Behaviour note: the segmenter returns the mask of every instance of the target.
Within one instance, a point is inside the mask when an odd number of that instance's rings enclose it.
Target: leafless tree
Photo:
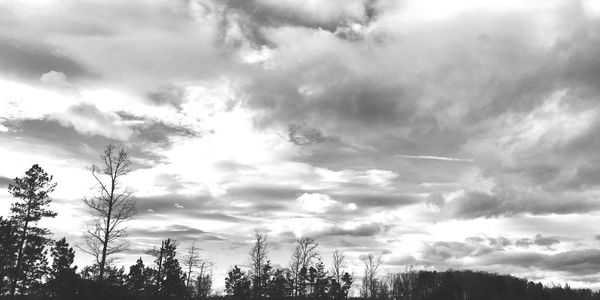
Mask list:
[[[312,262],[320,257],[320,255],[317,248],[319,244],[313,239],[308,237],[304,237],[297,240],[297,245],[293,253],[292,258],[290,265],[290,269],[293,277],[294,293],[294,297],[298,296],[299,275],[302,268],[308,268]]]
[[[265,278],[262,273],[263,272],[263,268],[267,262],[267,257],[268,253],[267,248],[267,238],[266,234],[255,231],[255,242],[249,253],[250,257],[249,260],[252,270],[251,270],[253,289],[256,297],[261,297],[263,293],[266,286]]]
[[[92,211],[94,218],[88,225],[85,234],[85,245],[81,247],[84,252],[94,256],[99,267],[99,281],[103,282],[105,269],[110,256],[126,249],[128,244],[123,240],[127,233],[127,228],[123,226],[123,223],[133,218],[136,211],[136,201],[131,191],[122,186],[121,178],[130,172],[131,161],[127,152],[123,149],[116,151],[115,146],[109,144],[101,157],[101,166],[92,165],[89,169],[97,185],[97,192],[91,198],[84,198],[84,202]]]
[[[197,294],[200,299],[205,299],[211,293],[213,276],[213,263],[203,259],[201,259],[198,264],[200,269],[197,282]]]
[[[198,253],[198,248],[196,248],[195,243],[194,241],[191,246],[187,249],[187,253],[184,257],[183,260],[183,264],[188,268],[186,284],[186,288],[189,289],[190,287],[190,283],[192,276],[192,271],[200,262],[201,261],[200,256]]]
[[[382,258],[370,254],[361,258],[365,266],[365,272],[362,283],[361,293],[364,298],[368,299],[376,296],[377,290],[377,279],[379,268],[382,263]]]
[[[335,250],[332,255],[332,265],[330,271],[336,281],[339,283],[341,282],[341,278],[343,275],[347,266],[345,261],[346,257],[344,253],[342,251],[336,250]]]

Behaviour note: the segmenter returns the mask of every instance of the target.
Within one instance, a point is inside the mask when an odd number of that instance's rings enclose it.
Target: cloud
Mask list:
[[[501,254],[496,256],[492,256],[484,260],[484,264],[493,265],[497,264],[504,265],[512,265],[527,268],[535,268],[540,270],[564,272],[576,275],[588,275],[596,273],[600,270],[600,251],[595,249],[581,249],[562,252],[554,254],[545,254],[530,252],[525,252]]]
[[[40,43],[29,42],[21,40],[9,39],[3,39],[0,35],[0,65],[2,65],[2,74],[11,76],[15,76],[32,81],[37,80],[42,76],[51,72],[59,72],[70,78],[76,79],[93,78],[97,76],[81,63],[62,53],[57,49],[51,46]]]
[[[542,215],[556,213],[560,214],[575,213],[581,213],[600,208],[596,203],[584,197],[568,194],[569,193],[554,195],[523,190],[512,191],[503,189],[502,194],[490,193],[478,191],[461,191],[448,197],[442,209],[442,213],[451,218],[466,219],[483,217],[487,218],[503,216],[508,216],[528,213],[536,215]]]
[[[385,233],[390,230],[391,226],[379,223],[366,223],[364,224],[347,224],[346,226],[340,225],[335,225],[316,232],[313,236],[320,239],[322,238],[345,237],[355,238],[368,237],[373,237]]]
[[[90,135],[99,135],[122,141],[128,140],[135,132],[125,124],[118,115],[110,113],[105,113],[101,111],[93,104],[81,103],[80,104],[72,106],[63,113],[57,114],[51,117],[58,121],[61,125],[72,127],[80,133]]]
[[[357,209],[356,204],[350,203],[345,205],[333,199],[328,195],[316,193],[302,193],[296,200],[304,211],[313,213],[322,214],[333,210],[342,211],[353,211]]]
[[[199,241],[224,241],[226,239],[216,234],[207,232],[197,228],[179,224],[172,224],[164,227],[154,226],[143,228],[134,228],[130,229],[130,235],[136,238],[147,238],[160,239],[173,238],[180,241],[198,240]]]
[[[13,183],[13,180],[10,178],[2,176],[0,176],[0,188],[7,188],[9,184]]]

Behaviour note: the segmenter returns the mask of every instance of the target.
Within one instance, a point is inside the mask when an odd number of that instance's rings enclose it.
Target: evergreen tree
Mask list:
[[[292,294],[292,279],[288,271],[279,269],[270,272],[271,274],[270,278],[267,284],[267,296],[272,299],[284,299],[290,297]]]
[[[55,242],[51,250],[52,264],[50,272],[50,278],[47,284],[50,295],[62,299],[74,299],[77,294],[77,287],[79,283],[79,278],[76,272],[77,266],[72,266],[74,261],[75,253],[73,249],[69,245],[64,237],[63,238]]]
[[[245,273],[237,266],[236,266],[230,270],[225,280],[225,286],[226,294],[237,300],[248,299],[251,293],[250,287],[251,285],[251,281]]]
[[[12,270],[16,260],[17,238],[17,228],[12,220],[4,218],[0,216],[0,295],[6,294],[9,290],[10,285],[9,281]]]
[[[185,276],[182,271],[179,262],[176,257],[176,248],[177,246],[175,240],[167,239],[161,243],[161,249],[153,249],[147,252],[155,256],[155,262],[157,266],[155,281],[154,294],[161,297],[165,296],[176,297],[183,297],[185,293]]]
[[[148,285],[150,281],[150,277],[151,273],[149,269],[145,267],[141,257],[137,260],[135,265],[130,266],[129,272],[127,278],[127,285],[129,292],[133,295],[137,296],[141,296],[146,295]]]
[[[53,218],[57,214],[47,208],[50,202],[49,195],[57,185],[52,182],[52,176],[47,174],[41,167],[35,164],[27,172],[25,177],[14,179],[14,183],[9,185],[8,190],[18,201],[11,205],[11,218],[17,228],[17,245],[15,261],[10,276],[10,294],[14,296],[17,291],[22,294],[39,286],[42,276],[47,272],[47,264],[45,247],[51,241],[46,237],[51,233],[47,229],[36,226],[38,221],[45,217]]]

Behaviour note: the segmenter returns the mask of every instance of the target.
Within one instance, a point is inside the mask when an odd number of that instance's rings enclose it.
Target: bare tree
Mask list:
[[[186,283],[186,288],[189,289],[190,287],[190,283],[192,276],[192,269],[197,266],[200,262],[201,261],[200,257],[198,253],[198,248],[195,247],[195,242],[193,242],[191,246],[187,249],[187,254],[184,256],[183,263],[188,269]]]
[[[251,272],[252,279],[253,291],[255,297],[261,297],[265,291],[266,285],[266,279],[263,273],[263,268],[267,262],[267,253],[268,255],[267,246],[267,238],[266,234],[255,231],[255,242],[249,253],[250,257],[249,261],[252,269]]]
[[[367,299],[371,298],[376,296],[377,290],[377,279],[379,268],[382,263],[382,258],[370,254],[361,258],[365,266],[365,273],[363,279],[361,291],[362,296]]]
[[[308,268],[312,262],[320,257],[320,255],[317,248],[319,244],[313,239],[308,237],[304,237],[297,241],[297,245],[293,253],[292,258],[290,265],[291,272],[293,277],[293,287],[294,297],[298,297],[299,287],[299,277],[300,273],[303,268]]]
[[[339,283],[341,282],[341,278],[343,275],[347,266],[346,261],[345,262],[346,257],[344,253],[342,251],[336,250],[335,250],[332,255],[333,261],[332,260],[332,265],[330,271],[336,281]]]
[[[199,263],[200,271],[197,280],[197,288],[196,286],[197,296],[201,299],[206,299],[211,292],[213,277],[213,263],[203,259],[201,259]]]
[[[123,238],[127,236],[126,228],[122,224],[134,217],[136,201],[131,191],[122,186],[121,179],[130,172],[131,161],[127,152],[123,149],[116,151],[115,146],[109,144],[101,157],[101,166],[92,165],[89,169],[96,182],[98,190],[96,194],[89,198],[84,198],[84,202],[91,210],[94,216],[85,233],[85,246],[81,249],[90,255],[94,256],[99,267],[99,281],[103,282],[105,269],[110,256],[126,249],[127,245]]]

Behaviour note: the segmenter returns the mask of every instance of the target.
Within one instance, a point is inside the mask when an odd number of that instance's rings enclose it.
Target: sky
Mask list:
[[[354,0],[325,0],[17,1],[0,1],[0,215],[8,215],[12,198],[6,189],[12,178],[19,177],[37,162],[59,183],[51,199],[58,218],[41,222],[58,238],[65,236],[72,245],[81,245],[82,228],[91,217],[82,200],[94,194],[96,186],[89,170],[109,143],[127,149],[134,167],[122,182],[136,193],[138,214],[129,224],[129,250],[120,254],[117,264],[131,265],[140,256],[151,262],[144,250],[160,245],[161,239],[176,238],[182,253],[194,240],[204,258],[214,262],[215,287],[221,290],[227,268],[247,263],[255,229],[268,235],[270,258],[275,265],[287,266],[297,238],[314,237],[326,264],[335,248],[347,253],[350,269],[362,273],[360,257],[369,253],[383,256],[383,272],[400,272],[410,265],[420,270],[471,269],[517,275],[537,281],[598,289],[600,285],[600,8],[598,1]],[[78,250],[77,264],[89,264],[92,258]]]

